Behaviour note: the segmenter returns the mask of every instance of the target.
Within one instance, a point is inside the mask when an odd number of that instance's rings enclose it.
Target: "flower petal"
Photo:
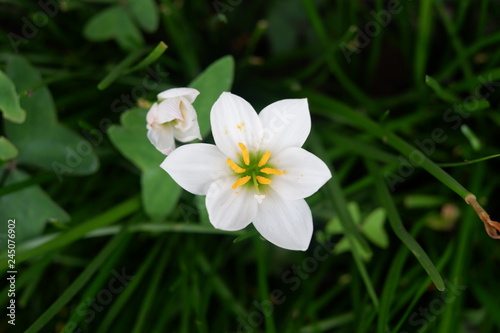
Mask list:
[[[176,119],[183,120],[182,114],[180,109],[181,99],[179,98],[173,98],[167,100],[161,101],[158,105],[158,109],[156,114],[156,118],[155,123],[161,124],[172,121]]]
[[[284,150],[276,156],[272,157],[269,163],[276,169],[282,172],[282,175],[272,177],[272,188],[280,194],[284,199],[293,200],[309,197],[321,188],[332,176],[330,171],[325,163],[315,155],[301,148],[293,147]]]
[[[154,125],[148,129],[147,136],[154,147],[165,155],[170,154],[175,148],[174,134],[172,126],[167,124],[163,125],[153,124]]]
[[[301,147],[309,135],[311,128],[311,119],[307,99],[289,99],[278,101],[269,105],[260,112],[259,117],[264,128],[263,139],[261,150],[268,150],[275,154],[288,147]]]
[[[285,200],[276,193],[271,191],[258,207],[258,212],[253,221],[255,227],[263,237],[272,243],[280,247],[291,250],[307,250],[311,240],[313,231],[312,214],[310,209],[304,199],[294,200]]]
[[[231,231],[243,229],[252,221],[257,213],[257,202],[253,196],[254,192],[241,188],[234,190],[231,187],[235,180],[234,177],[228,177],[226,178],[217,180],[210,185],[206,198],[206,205],[210,222],[218,229]]]
[[[157,118],[158,108],[158,103],[154,103],[151,107],[147,113],[146,118],[148,126],[147,125],[148,130],[154,122],[155,122]]]
[[[215,180],[229,175],[230,168],[226,163],[226,158],[215,145],[196,143],[182,146],[172,152],[164,161],[160,166],[182,187],[186,190],[196,195],[206,195],[210,184]]]
[[[211,111],[211,121],[212,131],[216,145],[226,156],[232,159],[236,158],[241,151],[237,143],[243,143],[249,151],[255,151],[259,149],[260,144],[262,137],[262,126],[258,116],[252,106],[242,98],[225,91],[214,104]]]
[[[193,103],[196,98],[200,93],[198,90],[191,88],[173,88],[162,92],[157,95],[158,100],[162,100],[179,97],[184,97],[190,102],[188,103]]]
[[[197,118],[196,112],[192,105],[183,97],[181,97],[180,110],[181,111],[183,120],[179,120],[174,123],[174,134],[176,139],[182,142],[186,142],[191,141],[195,139],[200,139],[201,141],[201,136]]]

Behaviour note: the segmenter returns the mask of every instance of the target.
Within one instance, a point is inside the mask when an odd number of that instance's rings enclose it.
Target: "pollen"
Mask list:
[[[283,175],[281,174],[283,173],[278,170],[266,167],[266,168],[261,169],[260,172],[267,174],[268,174]]]
[[[264,155],[262,157],[258,163],[258,167],[262,167],[263,166],[267,163],[269,159],[271,154],[270,151],[266,151]]]
[[[244,126],[246,125],[244,124],[246,123],[242,122],[240,123],[236,126],[238,130],[239,129],[241,131],[242,131]]]
[[[257,176],[255,177],[257,181],[261,184],[268,185],[266,184],[271,184],[272,181],[269,179],[261,176]]]
[[[242,168],[230,159],[228,158],[226,161],[227,163],[231,168],[234,172],[238,173],[242,173],[246,172],[246,169]]]
[[[247,175],[247,176],[240,178],[232,185],[232,188],[233,190],[240,186],[241,186],[247,183],[251,178],[251,176]]]
[[[245,165],[249,166],[250,162],[250,156],[248,151],[246,147],[243,143],[238,143],[238,145],[240,148],[242,152],[242,155]]]

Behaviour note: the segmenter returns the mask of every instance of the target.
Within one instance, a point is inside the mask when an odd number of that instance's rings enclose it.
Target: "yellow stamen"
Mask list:
[[[243,168],[242,168],[230,159],[228,158],[226,161],[227,163],[231,168],[234,172],[239,173],[243,173],[247,170]]]
[[[266,167],[266,168],[261,169],[260,172],[267,174],[269,174],[282,175],[282,171],[281,173],[280,171],[275,169],[269,168]]]
[[[268,161],[270,157],[270,151],[266,151],[264,155],[262,157],[258,163],[258,167],[261,167],[265,165]]]
[[[272,181],[270,179],[260,176],[256,176],[257,181],[261,184],[266,184],[266,185],[271,183]]]
[[[238,145],[240,148],[242,152],[242,156],[245,164],[246,165],[248,166],[250,163],[250,158],[249,153],[246,147],[243,143],[238,143]]]
[[[251,176],[248,175],[239,179],[232,185],[232,189],[236,189],[236,188],[245,184],[251,179]]]

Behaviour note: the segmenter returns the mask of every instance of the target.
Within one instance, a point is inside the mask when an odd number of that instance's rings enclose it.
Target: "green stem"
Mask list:
[[[255,242],[257,253],[258,266],[257,269],[257,275],[259,288],[261,301],[273,302],[269,299],[269,288],[267,279],[266,264],[266,254],[264,250],[264,242],[259,238],[255,238]],[[271,333],[275,333],[276,329],[272,312],[270,313],[263,313],[265,318],[266,328],[266,332]]]

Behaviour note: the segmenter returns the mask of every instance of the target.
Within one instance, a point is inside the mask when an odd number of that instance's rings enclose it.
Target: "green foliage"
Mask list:
[[[99,12],[88,21],[83,30],[84,35],[88,40],[93,41],[100,42],[113,39],[124,49],[130,51],[144,44],[144,39],[140,31],[140,28],[150,33],[157,30],[159,22],[159,15],[154,0],[135,0],[126,2],[125,5],[120,4],[108,8]]]
[[[154,219],[164,219],[176,206],[182,189],[174,182],[170,176],[159,167],[165,156],[157,150],[149,141],[146,135],[147,131],[145,125],[146,109],[135,108],[124,113],[121,118],[122,126],[113,125],[108,132],[110,138],[123,155],[135,164],[141,171],[142,199],[146,213]]]
[[[16,86],[17,90],[25,94],[21,101],[21,105],[27,113],[26,121],[21,124],[6,122],[5,129],[8,139],[19,149],[18,163],[35,166],[50,171],[55,171],[61,181],[66,174],[85,175],[96,171],[99,165],[97,157],[94,153],[91,145],[81,137],[57,122],[56,108],[49,89],[43,83],[42,78],[36,69],[31,66],[28,61],[20,57],[11,57],[7,62],[7,72]]]
[[[216,61],[212,64],[194,80],[188,86],[196,89],[201,92],[193,104],[193,105],[197,111],[201,134],[203,138],[210,132],[210,111],[212,106],[221,94],[223,92],[230,91],[233,82],[234,72],[234,59],[230,56],[226,56]]]
[[[26,112],[22,109],[19,103],[19,98],[16,92],[15,87],[11,80],[0,70],[0,110],[2,111],[4,118],[17,123],[20,123],[24,122],[26,116]]]
[[[69,222],[70,216],[61,208],[38,186],[33,186],[15,192],[0,198],[0,218],[3,222],[9,219],[16,219],[16,241],[20,244],[26,240],[42,234],[48,221],[55,223],[58,222]],[[29,175],[21,170],[16,170],[6,171],[5,168],[0,172],[7,175],[5,182],[6,186],[21,182],[29,179]],[[6,232],[6,226],[4,223],[2,232]]]
[[[18,155],[18,151],[16,147],[8,140],[4,137],[2,137],[4,136],[0,137],[0,161],[6,161],[10,160],[14,158]]]

